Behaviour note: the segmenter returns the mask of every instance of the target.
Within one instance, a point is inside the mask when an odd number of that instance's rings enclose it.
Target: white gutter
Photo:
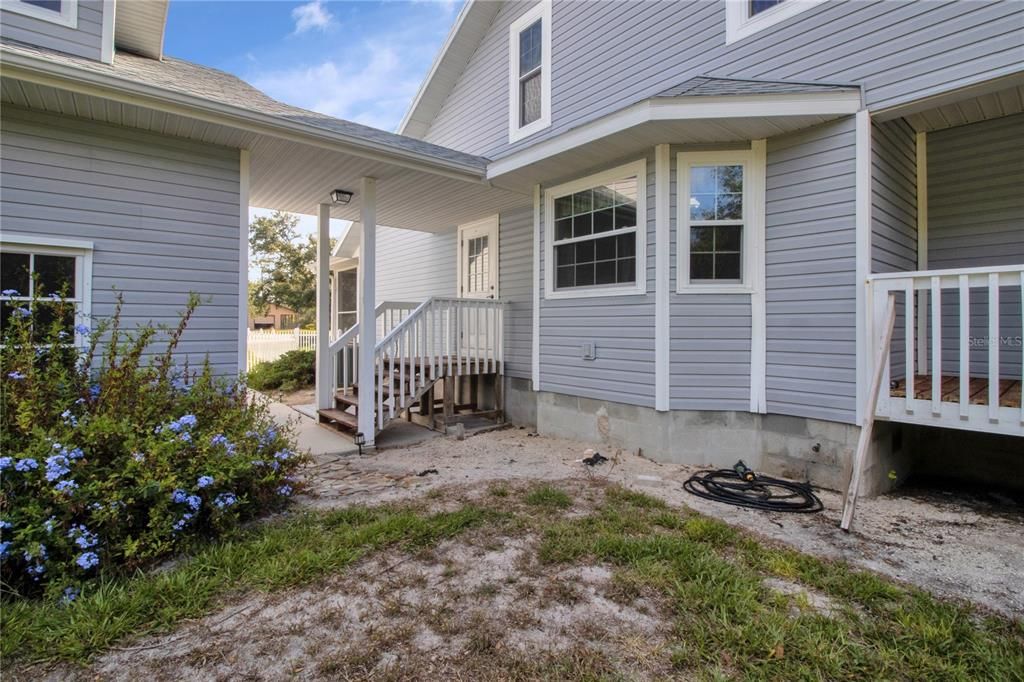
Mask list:
[[[298,142],[442,176],[473,182],[486,182],[482,170],[470,165],[347,135],[283,118],[213,101],[115,76],[37,58],[1,48],[4,76],[60,89],[146,107],[260,134]]]

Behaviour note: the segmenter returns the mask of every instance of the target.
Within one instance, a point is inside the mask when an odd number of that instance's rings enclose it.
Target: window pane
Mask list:
[[[542,54],[542,21],[538,20],[520,33],[520,54],[519,75],[521,76],[526,74],[540,66]]]
[[[692,254],[690,258],[690,278],[693,280],[710,280],[714,278],[714,258],[713,254]]]
[[[617,263],[617,283],[631,283],[635,282],[635,258],[629,258],[625,259],[620,259]]]
[[[593,215],[593,231],[596,233],[608,231],[612,230],[614,226],[613,217],[613,213],[614,209],[609,208],[597,211]]]
[[[30,262],[30,254],[12,253],[1,253],[0,258],[0,290],[16,290],[17,295],[26,296],[30,295],[30,276],[29,272]]]
[[[38,277],[39,295],[47,295],[55,293],[71,298],[75,298],[75,258],[66,256],[42,255],[37,254],[34,258],[34,270]]]
[[[690,220],[715,220],[715,194],[692,194],[689,200],[690,212]]]
[[[636,238],[635,234],[628,234],[617,237],[618,243],[618,256],[619,258],[635,256]]]
[[[720,220],[737,220],[742,219],[742,194],[737,193],[735,194],[720,194],[717,198],[717,204],[716,217]]]
[[[575,237],[586,236],[592,234],[592,214],[590,213],[580,215],[576,215],[573,219],[573,236]]]
[[[741,250],[741,244],[742,226],[720,226],[715,228],[717,232],[715,238],[715,247],[716,251],[733,251],[737,252]]]
[[[340,280],[339,285],[340,291],[339,301],[340,299],[339,309],[343,311],[355,311],[358,309],[357,302],[357,270],[354,269],[338,273]]]
[[[764,11],[782,3],[785,0],[750,0],[749,16],[754,16]]]
[[[616,195],[612,188],[604,186],[599,186],[593,190],[594,204],[593,208],[596,210],[611,207],[616,203]]]
[[[568,266],[566,267],[561,267],[557,268],[557,275],[556,288],[566,288],[575,286],[574,271],[574,266]]]
[[[739,165],[731,165],[717,168],[718,178],[718,193],[738,193],[742,192],[743,171],[743,167]]]
[[[60,329],[66,332],[70,337],[74,332],[75,309],[73,304],[65,304],[40,301],[36,303],[35,324],[33,330],[33,337],[35,341],[40,342],[50,336],[51,327],[55,321],[59,321]],[[58,315],[58,310],[63,308],[62,314]]]
[[[619,238],[614,236],[594,240],[596,250],[595,255],[596,260],[608,260],[616,258],[616,246]]]
[[[698,166],[690,168],[690,194],[698,194],[715,193],[717,186],[715,167],[709,166]]]
[[[592,198],[593,194],[592,190],[587,190],[575,193],[573,196],[573,209],[575,214],[590,212],[593,208]]]
[[[61,13],[62,4],[61,0],[22,0],[23,3],[46,9],[57,13]]]
[[[520,126],[524,126],[539,119],[541,114],[541,74],[539,70],[533,75],[520,81]]]
[[[607,261],[601,261],[596,264],[595,269],[595,282],[597,285],[608,284],[612,284],[616,282],[616,261],[611,260]]]
[[[556,247],[556,265],[559,266],[573,265],[575,262],[575,245],[571,244]]]
[[[556,221],[556,230],[555,239],[557,240],[568,239],[572,237],[572,228],[573,220],[570,216]]]
[[[577,264],[584,263],[592,263],[595,259],[595,240],[586,240],[588,241],[580,242],[575,244],[575,258]]]
[[[711,252],[714,248],[714,227],[693,227],[691,230],[690,246],[691,252]]]
[[[0,302],[0,333],[2,333],[9,327],[8,322],[14,314],[14,309],[21,307],[27,307],[27,302],[8,301]]]
[[[356,325],[357,319],[357,313],[339,313],[339,328],[342,330],[347,330]]]
[[[615,206],[615,228],[618,229],[629,227],[635,227],[637,223],[636,209],[635,205],[628,205]]]
[[[614,187],[616,204],[628,203],[635,204],[637,197],[637,178],[631,178],[629,179],[615,183]]]
[[[715,254],[715,279],[722,280],[740,280],[740,254],[736,253],[728,253],[726,254]]]
[[[571,195],[555,198],[555,218],[558,219],[570,216],[572,215],[573,200]]]
[[[575,269],[575,273],[576,279],[575,286],[590,286],[595,283],[594,270],[594,263],[577,265]]]

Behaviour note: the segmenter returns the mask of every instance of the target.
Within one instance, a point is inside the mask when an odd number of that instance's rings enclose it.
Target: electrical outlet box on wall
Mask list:
[[[596,345],[592,342],[582,343],[581,350],[581,358],[584,360],[596,360]]]

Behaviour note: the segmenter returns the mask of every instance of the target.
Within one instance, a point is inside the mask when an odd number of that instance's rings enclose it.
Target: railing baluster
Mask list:
[[[906,393],[909,399],[916,396],[915,387],[915,368],[914,357],[915,339],[914,332],[915,324],[914,309],[915,287],[912,277],[905,286],[905,351],[904,370],[906,386]],[[907,413],[914,413],[913,401],[908,399],[905,403]]]
[[[970,395],[970,298],[969,276],[961,274],[958,278],[959,290],[959,350],[960,354],[959,367],[959,415],[961,419],[967,419],[969,415]]]
[[[400,415],[402,404],[396,404],[400,401],[404,403],[405,393],[406,362],[408,350],[405,331],[397,336],[396,343],[398,348],[399,362],[399,390],[397,396],[393,396],[396,409]],[[393,410],[392,415],[395,415]]]
[[[932,276],[931,281],[932,315],[932,375],[931,379],[932,409],[933,414],[937,416],[941,414],[942,353],[941,282],[939,276]]]
[[[1000,329],[999,320],[999,275],[995,273],[990,273],[988,279],[988,299],[989,315],[988,336],[988,377],[989,381],[988,392],[988,415],[990,422],[998,422],[999,410],[999,387],[1000,377],[999,354],[999,333]]]

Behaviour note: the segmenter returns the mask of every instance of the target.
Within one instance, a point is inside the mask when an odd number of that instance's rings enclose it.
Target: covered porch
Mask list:
[[[875,413],[877,420],[1024,437],[1021,385],[1024,375],[1024,149],[1024,77],[1020,74],[949,96],[876,116],[873,128],[873,273],[865,280],[869,358],[884,358],[883,377]]]

